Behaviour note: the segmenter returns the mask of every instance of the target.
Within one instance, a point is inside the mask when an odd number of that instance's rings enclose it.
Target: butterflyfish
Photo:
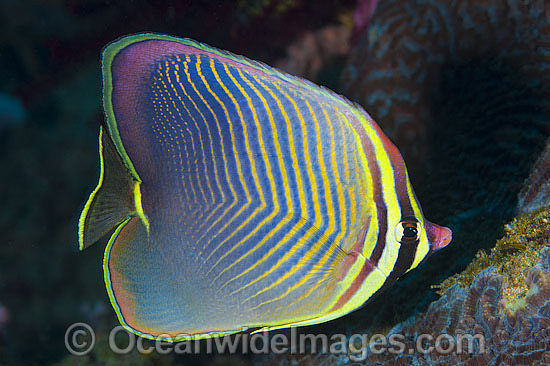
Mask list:
[[[79,223],[79,245],[82,250],[110,233],[104,256],[104,278],[109,297],[121,325],[140,336],[174,341],[222,336],[246,330],[267,330],[321,323],[340,317],[360,307],[385,287],[451,241],[451,231],[426,220],[412,188],[404,162],[397,149],[362,107],[327,89],[255,61],[190,40],[155,34],[128,35],[108,45],[102,53],[104,123],[99,132],[100,179],[84,207]]]

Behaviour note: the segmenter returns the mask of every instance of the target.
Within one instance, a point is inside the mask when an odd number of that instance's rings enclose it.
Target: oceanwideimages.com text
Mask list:
[[[330,335],[298,333],[297,328],[291,328],[290,332],[280,333],[261,332],[251,333],[238,333],[233,335],[199,340],[188,340],[174,343],[169,341],[185,338],[185,333],[171,338],[167,335],[140,337],[127,331],[120,325],[109,331],[109,347],[115,354],[126,354],[135,350],[142,354],[150,354],[154,352],[161,354],[210,354],[214,353],[243,354],[263,354],[272,353],[309,354],[327,353],[338,355],[347,355],[353,361],[363,361],[369,355],[388,353],[394,354],[429,353],[436,352],[441,355],[448,354],[472,353],[480,354],[485,352],[485,340],[482,334],[463,334],[455,336],[443,333],[436,336],[429,334],[418,334],[413,343],[403,335],[398,333],[387,336],[380,334],[369,335],[365,334],[334,334]],[[75,323],[68,328],[65,337],[65,346],[70,353],[79,356],[86,355],[94,349],[96,339],[94,330],[87,323]]]

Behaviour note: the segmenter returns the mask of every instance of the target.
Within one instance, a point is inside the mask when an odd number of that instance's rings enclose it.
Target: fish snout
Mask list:
[[[445,247],[451,242],[452,238],[452,232],[449,228],[432,223],[428,221],[426,223],[426,228],[429,244],[430,242],[430,251],[433,252]]]

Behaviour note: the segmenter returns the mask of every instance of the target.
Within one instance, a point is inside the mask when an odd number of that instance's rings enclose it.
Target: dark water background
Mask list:
[[[98,176],[97,133],[102,116],[101,103],[100,51],[104,45],[120,36],[135,32],[152,31],[190,38],[271,64],[287,54],[286,47],[304,34],[332,25],[348,24],[355,4],[353,0],[321,2],[298,0],[169,1],[135,0],[130,1],[76,0],[0,0],[0,168],[3,176],[0,182],[0,365],[94,364],[69,360],[63,337],[68,326],[76,322],[85,322],[97,328],[107,329],[118,324],[105,291],[102,269],[103,241],[81,253],[77,251],[77,217]],[[502,224],[513,216],[517,189],[545,140],[544,129],[537,126],[530,130],[505,129],[494,138],[514,150],[516,145],[506,142],[517,134],[534,134],[527,147],[511,168],[499,149],[478,149],[488,144],[471,137],[494,133],[497,126],[479,124],[462,106],[471,96],[455,99],[465,72],[470,75],[484,69],[478,65],[488,60],[472,60],[446,75],[436,97],[434,111],[444,117],[450,127],[435,133],[437,141],[455,141],[452,145],[434,144],[438,157],[426,172],[411,175],[417,193],[429,220],[452,226],[455,235],[453,246],[443,255],[437,255],[421,269],[408,275],[376,300],[345,318],[308,329],[313,333],[364,330],[386,319],[403,319],[416,311],[422,310],[438,296],[429,287],[464,267],[480,247],[490,247],[502,233]],[[172,362],[182,365],[249,365],[249,357],[200,355],[192,357],[178,356]],[[344,60],[339,57],[322,67],[315,81],[336,89]],[[517,80],[506,70],[491,66],[493,77],[482,71],[479,80],[487,77],[502,81],[512,88]],[[485,180],[475,179],[487,165],[495,168],[482,174]],[[506,180],[505,196],[499,195],[501,180]],[[420,174],[429,174],[431,179],[421,179]],[[150,360],[141,361],[145,364],[158,364]]]

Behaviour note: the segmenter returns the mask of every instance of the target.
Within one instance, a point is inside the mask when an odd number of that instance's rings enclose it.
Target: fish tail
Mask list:
[[[148,222],[141,207],[140,181],[136,180],[124,164],[114,144],[102,126],[99,133],[100,175],[98,184],[89,197],[80,216],[79,223],[79,249],[82,250],[95,243],[118,225],[122,223],[130,217],[135,216],[140,217],[148,230]]]

